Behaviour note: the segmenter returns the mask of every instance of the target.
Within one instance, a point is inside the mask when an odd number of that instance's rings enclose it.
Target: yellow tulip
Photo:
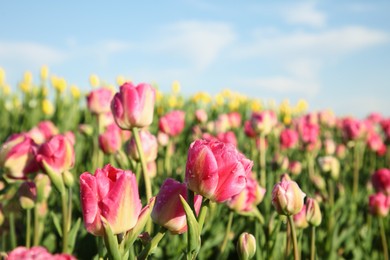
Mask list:
[[[94,87],[98,87],[100,85],[100,81],[99,77],[95,74],[91,74],[93,75],[90,75],[89,80],[91,86]]]
[[[73,97],[73,98],[78,99],[80,98],[80,92],[79,88],[75,85],[71,85],[70,90]]]
[[[120,76],[117,76],[116,81],[117,85],[120,86],[124,84],[126,82],[131,82],[131,80],[127,80],[123,77],[125,76],[118,75]]]
[[[0,85],[3,85],[5,83],[5,79],[6,75],[5,77],[5,72],[3,68],[0,67]]]
[[[43,81],[47,80],[49,73],[49,68],[45,65],[44,64],[41,68],[40,73],[41,80]]]
[[[178,94],[180,92],[181,86],[179,82],[180,81],[174,81],[172,84],[172,90],[174,94]]]
[[[52,115],[54,112],[54,107],[52,103],[49,99],[44,99],[42,102],[42,112],[46,115]]]

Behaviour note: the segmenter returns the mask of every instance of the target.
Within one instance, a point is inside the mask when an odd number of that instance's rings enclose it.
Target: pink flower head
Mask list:
[[[302,171],[302,163],[299,161],[289,161],[288,169],[291,174],[297,176],[295,175],[299,175]]]
[[[367,119],[373,123],[380,123],[380,122],[382,119],[382,115],[380,113],[376,112],[374,112],[370,113],[367,117]]]
[[[204,123],[207,122],[208,116],[206,111],[202,109],[197,109],[195,112],[195,116],[196,120],[200,123]]]
[[[306,196],[299,187],[297,183],[293,181],[282,180],[282,181],[274,186],[272,193],[272,203],[279,214],[284,215],[294,215],[300,212],[304,204],[304,197]]]
[[[281,132],[280,137],[280,142],[282,149],[289,149],[295,147],[298,143],[299,137],[298,133],[294,130],[290,129],[285,129]]]
[[[230,125],[229,116],[226,114],[220,114],[216,120],[214,121],[214,125],[215,129],[214,129],[216,133],[226,132],[231,126]]]
[[[37,153],[36,159],[39,164],[43,167],[44,162],[53,170],[57,173],[61,174],[63,172],[72,168],[74,164],[75,159],[75,155],[73,146],[66,136],[60,135],[54,136],[48,141],[40,146]]]
[[[59,134],[59,131],[57,127],[50,121],[43,121],[36,124],[38,125],[34,127],[26,134],[30,137],[38,144],[42,144],[48,140],[53,136]]]
[[[139,133],[142,147],[146,162],[151,162],[156,160],[158,151],[158,145],[157,138],[147,130],[141,130]],[[127,151],[130,156],[133,160],[139,161],[140,157],[137,149],[136,142],[134,137],[133,136],[128,144]]]
[[[90,92],[87,97],[87,106],[91,113],[99,115],[99,114],[103,114],[108,112],[110,111],[110,107],[111,101],[113,97],[113,93],[110,89],[106,88],[100,88]]]
[[[374,194],[369,196],[369,212],[375,216],[385,217],[388,215],[390,208],[390,196],[386,196],[386,195],[380,192],[376,194]]]
[[[298,130],[300,137],[302,141],[305,145],[312,145],[317,143],[320,131],[320,129],[318,125],[316,124],[308,123],[303,120],[301,120],[298,126]]]
[[[161,117],[159,121],[159,130],[164,133],[170,136],[176,136],[180,134],[183,130],[185,125],[185,112],[183,111],[178,110],[174,110]]]
[[[372,132],[368,134],[367,141],[368,146],[372,151],[376,152],[381,149],[384,144],[384,143],[381,136],[375,132]]]
[[[308,227],[309,224],[306,219],[306,205],[303,205],[301,211],[294,215],[293,218],[295,226],[299,229],[303,229],[307,227]]]
[[[187,190],[186,185],[168,177],[163,183],[157,196],[156,197],[156,201],[153,210],[151,214],[152,220],[159,225],[165,227],[174,234],[180,234],[186,232],[187,228],[186,215],[179,196],[180,195],[187,200]],[[202,197],[199,195],[195,195],[193,203],[197,214],[199,212],[202,200]]]
[[[255,138],[257,135],[256,133],[253,129],[251,123],[251,121],[247,120],[246,122],[245,120],[244,127],[244,131],[246,136],[251,138]]]
[[[222,142],[226,143],[230,143],[237,147],[237,139],[235,133],[232,131],[227,131],[229,132],[219,133],[217,135],[217,139]]]
[[[334,127],[336,124],[336,118],[333,112],[329,110],[324,110],[320,112],[319,112],[318,116],[321,124],[322,125],[329,127]]]
[[[69,140],[73,147],[76,143],[76,139],[75,135],[73,131],[68,131],[63,134],[63,135]]]
[[[223,202],[240,193],[245,188],[247,176],[250,174],[253,162],[249,160],[242,154],[238,152],[234,145],[225,143],[218,141],[196,140],[190,146],[186,166],[186,171],[185,182],[189,189],[213,201],[219,202]]]
[[[110,125],[106,128],[105,132],[99,135],[99,146],[105,154],[114,154],[120,149],[122,144],[121,134],[121,130],[115,123]]]
[[[52,260],[75,260],[77,259],[73,256],[68,254],[55,254],[53,255],[49,252],[48,252],[46,248],[39,246],[35,246],[30,248],[22,247],[24,246],[20,246],[8,253],[8,257],[5,258],[8,260],[41,260],[45,259]]]
[[[252,128],[256,133],[264,135],[268,135],[276,125],[277,123],[277,119],[276,115],[273,111],[269,110],[268,111],[256,112],[252,114],[251,119],[250,118]]]
[[[129,82],[123,84],[120,88],[120,92],[116,93],[111,103],[111,108],[114,118],[116,122],[120,128],[129,130],[135,127],[141,128],[147,126],[151,124],[153,120],[155,99],[155,90],[149,84],[143,83],[136,86]]]
[[[108,164],[104,168],[96,170],[94,176],[88,172],[83,173],[80,177],[80,194],[81,206],[83,214],[84,224],[88,232],[92,233],[93,235],[100,236],[104,235],[104,230],[102,220],[102,216],[106,219],[114,234],[118,234],[129,230],[135,226],[142,207],[138,192],[138,188],[135,175],[130,171],[115,168]]]
[[[364,125],[360,120],[353,118],[345,118],[342,122],[342,128],[344,136],[347,140],[355,140],[360,138],[364,135],[366,130]]]
[[[384,168],[378,170],[372,175],[371,180],[374,187],[377,192],[381,192],[389,196],[390,196],[390,169]]]
[[[5,143],[0,147],[0,167],[4,169],[5,174],[8,178],[15,179],[24,179],[28,173],[34,172],[38,169],[38,165],[36,164],[35,157],[37,150],[37,146],[35,142],[29,137],[25,134],[14,134],[7,139]]]
[[[254,207],[261,203],[264,197],[266,190],[260,186],[252,174],[250,174],[247,178],[246,186],[240,193],[234,196],[229,200],[227,201],[227,205],[232,209],[238,212],[247,212],[252,211]]]
[[[230,112],[229,114],[228,112],[228,117],[231,129],[232,128],[237,128],[241,127],[241,123],[242,119],[241,118],[241,114],[237,112]]]
[[[388,119],[382,119],[380,122],[381,127],[384,133],[386,140],[386,141],[390,141],[390,118],[386,118]]]

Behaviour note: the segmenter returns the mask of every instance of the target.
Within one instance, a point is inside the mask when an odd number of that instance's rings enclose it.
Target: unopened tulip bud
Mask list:
[[[280,181],[291,181],[291,180],[290,176],[286,173],[282,174],[280,177]]]
[[[180,134],[183,130],[185,125],[185,111],[176,110],[168,113],[159,119],[159,130],[168,135],[169,136],[176,136]]]
[[[388,215],[390,208],[390,197],[385,195],[382,193],[378,193],[369,196],[369,209],[371,214],[375,216],[384,217],[386,217]]]
[[[337,145],[335,153],[338,159],[339,158],[341,160],[345,158],[346,156],[346,146],[344,144],[341,144]]]
[[[290,173],[293,175],[297,176],[298,175],[302,172],[302,166],[301,162],[297,161],[290,161],[289,164],[288,168]]]
[[[313,184],[314,184],[316,188],[322,191],[326,189],[326,183],[324,179],[319,175],[313,175],[309,177],[311,178],[310,179]]]
[[[30,209],[34,207],[36,200],[36,187],[34,182],[25,181],[19,188],[19,200],[20,204],[23,209]]]
[[[320,225],[322,220],[322,216],[320,208],[318,203],[315,199],[311,198],[307,198],[306,203],[306,219],[308,223],[314,226],[318,226]]]
[[[140,130],[139,135],[140,139],[142,148],[146,162],[151,162],[156,160],[158,151],[158,145],[157,138],[147,130]],[[140,158],[137,147],[135,137],[133,136],[130,140],[127,147],[127,151],[130,156],[133,160],[138,161],[140,160]]]
[[[306,194],[302,192],[297,183],[293,181],[286,181],[284,180],[274,186],[272,193],[272,203],[279,214],[284,215],[294,215],[300,212],[304,204],[304,198]]]
[[[113,97],[113,93],[110,89],[106,88],[101,88],[91,91],[87,97],[87,106],[91,113],[96,114],[102,114],[110,111],[110,107],[111,101]]]
[[[299,213],[295,214],[293,217],[294,223],[296,228],[301,229],[307,228],[309,224],[307,220],[306,211],[306,205],[304,205]]]
[[[64,183],[66,186],[67,187],[73,187],[74,183],[74,178],[72,173],[66,170],[62,174]]]
[[[371,180],[371,181],[374,187],[377,192],[382,192],[387,195],[390,196],[390,169],[384,168],[378,170],[372,175]]]
[[[92,135],[94,131],[93,127],[91,125],[87,124],[80,124],[78,128],[80,133],[81,133],[88,136],[92,136]]]
[[[255,237],[251,234],[245,232],[240,235],[240,236],[237,243],[237,252],[240,260],[246,260],[250,259],[255,255],[256,249],[256,241]]]

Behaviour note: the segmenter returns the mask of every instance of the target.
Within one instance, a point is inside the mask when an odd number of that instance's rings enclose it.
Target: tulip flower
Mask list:
[[[19,188],[18,192],[19,194],[19,200],[20,204],[23,209],[30,209],[34,207],[37,197],[37,191],[35,183],[30,181],[25,181],[27,182],[23,182]]]
[[[164,133],[170,136],[176,136],[180,134],[183,130],[185,125],[185,115],[184,111],[175,110],[168,113],[159,119],[159,130]]]
[[[369,210],[372,215],[381,217],[385,217],[388,215],[390,208],[390,196],[386,196],[386,195],[380,192],[376,194],[374,194],[369,196]]]
[[[196,120],[200,123],[204,123],[207,122],[208,116],[206,111],[202,109],[199,109],[195,111],[195,116]]]
[[[381,192],[387,195],[388,196],[390,196],[390,169],[384,168],[378,170],[372,175],[371,180],[374,187],[377,192]]]
[[[256,249],[256,241],[255,237],[251,234],[245,232],[240,235],[238,240],[236,249],[240,260],[246,260],[250,259],[255,255]]]
[[[222,142],[226,143],[230,143],[237,147],[237,139],[235,133],[232,131],[227,131],[229,132],[219,133],[217,135],[217,139],[221,141]]]
[[[115,120],[119,127],[123,129],[130,130],[134,127],[142,128],[151,124],[153,120],[155,97],[155,91],[149,84],[143,83],[136,86],[129,82],[123,84],[120,88],[120,92],[116,93],[111,103],[111,109]]]
[[[30,137],[38,144],[41,144],[47,141],[52,137],[55,135],[59,134],[59,131],[57,127],[50,121],[43,121],[36,124],[38,125],[34,127],[26,134]]]
[[[251,173],[253,162],[249,160],[242,154],[238,152],[232,144],[227,144],[217,141],[197,140],[190,145],[186,166],[186,172],[185,181],[189,189],[213,201],[219,202],[223,202],[240,193],[245,188],[247,176]]]
[[[187,189],[185,184],[179,182],[174,180],[175,179],[168,178],[163,183],[157,196],[156,195],[156,200],[151,216],[154,222],[159,225],[164,227],[174,234],[179,234],[183,233],[187,231],[187,227],[186,216],[184,209],[180,200],[180,195],[185,199],[187,199]],[[199,212],[202,200],[202,198],[199,194],[194,197],[194,207],[198,215],[198,211]]]
[[[113,97],[113,93],[110,89],[106,88],[100,88],[90,92],[86,98],[87,98],[87,106],[91,113],[98,115],[98,114],[102,114],[106,113],[110,111],[110,107],[111,101]]]
[[[294,215],[293,216],[294,223],[297,228],[300,229],[304,229],[308,227],[309,225],[308,220],[307,222],[306,209],[306,205],[303,205],[301,211]]]
[[[360,120],[353,118],[345,118],[342,122],[342,129],[344,137],[345,138],[348,140],[356,140],[362,137],[366,133],[366,129],[364,125]]]
[[[257,112],[252,114],[250,121],[251,121],[251,125],[254,131],[258,134],[264,135],[268,135],[276,125],[277,124],[277,120],[276,115],[273,111],[262,111],[264,112],[257,113]]]
[[[314,226],[318,226],[320,225],[322,220],[322,216],[320,208],[317,201],[315,199],[311,198],[307,198],[306,203],[306,219],[309,224]]]
[[[289,149],[295,147],[298,143],[299,137],[298,133],[294,130],[290,129],[285,129],[281,132],[280,137],[280,142],[282,149]]]
[[[113,233],[118,234],[129,230],[135,226],[142,207],[138,192],[138,188],[135,175],[130,171],[115,168],[108,164],[104,168],[96,170],[94,176],[88,172],[83,173],[80,177],[80,195],[84,224],[88,232],[92,233],[93,235],[100,236],[104,235],[104,229],[102,221],[102,217],[106,219]]]
[[[236,112],[232,112],[227,114],[228,115],[229,123],[231,128],[237,128],[241,127],[241,119],[242,121],[240,113]]]
[[[35,155],[37,150],[37,146],[31,138],[24,134],[14,134],[7,139],[5,143],[1,146],[0,151],[0,167],[3,168],[6,176],[11,179],[24,179],[28,173],[34,172],[38,168],[35,159]]]
[[[158,151],[158,145],[157,138],[148,131],[146,130],[141,130],[139,134],[140,134],[140,138],[146,162],[151,162],[156,160]],[[127,151],[130,156],[133,160],[140,161],[140,157],[137,149],[136,142],[134,136],[130,139],[130,141],[127,147]]]
[[[46,248],[39,246],[35,246],[31,248],[27,248],[21,246],[14,249],[10,252],[9,251],[8,256],[6,259],[10,260],[31,259],[48,259],[69,260],[75,260],[77,259],[73,256],[68,254],[56,254],[52,255]]]
[[[99,146],[105,154],[114,154],[120,149],[122,144],[121,135],[121,130],[115,123],[110,125],[109,125],[105,131],[105,132],[99,135]]]
[[[272,192],[272,203],[279,214],[284,215],[294,215],[300,212],[304,204],[304,198],[306,195],[301,190],[296,182],[292,181],[282,181],[275,185]]]

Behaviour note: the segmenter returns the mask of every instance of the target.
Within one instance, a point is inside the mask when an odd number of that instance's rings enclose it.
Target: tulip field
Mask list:
[[[293,105],[287,100],[280,103],[248,97],[227,89],[215,95],[201,91],[190,96],[181,94],[179,81],[173,82],[171,92],[162,92],[157,84],[132,82],[119,76],[114,85],[101,81],[93,74],[86,92],[60,77],[49,74],[47,67],[43,67],[37,80],[27,71],[16,87],[7,85],[5,71],[0,69],[0,259],[387,259],[389,259],[390,227],[390,118],[370,110],[363,119],[347,115],[335,115],[331,110],[311,111],[304,99]]]

